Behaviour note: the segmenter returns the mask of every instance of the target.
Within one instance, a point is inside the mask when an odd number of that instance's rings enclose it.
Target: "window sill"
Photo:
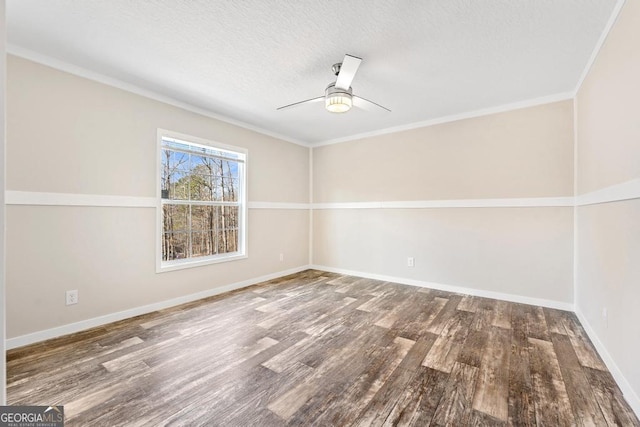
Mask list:
[[[186,260],[162,261],[156,266],[156,273],[160,273],[203,266],[239,260],[248,258],[247,254],[239,253],[231,253],[233,254],[219,255]]]

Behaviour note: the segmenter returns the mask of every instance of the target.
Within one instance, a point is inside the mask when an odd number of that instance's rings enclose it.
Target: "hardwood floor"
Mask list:
[[[328,426],[413,425],[418,426],[465,425],[598,425],[640,426],[575,316],[568,312],[315,271],[308,271],[244,289],[8,352],[8,399],[10,404],[64,404],[67,426],[155,426],[159,425],[258,426],[309,425]]]

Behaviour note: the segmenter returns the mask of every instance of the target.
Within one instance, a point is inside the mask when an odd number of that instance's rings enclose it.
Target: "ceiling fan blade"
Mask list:
[[[358,96],[352,96],[353,105],[364,110],[373,111],[381,109],[391,113],[391,110],[381,105],[374,102]]]
[[[315,98],[314,98],[294,103],[290,104],[277,108],[277,110],[282,110],[291,108],[304,104],[309,103],[313,103],[321,101],[322,101],[326,98],[323,96]]]
[[[351,55],[346,54],[344,58],[338,74],[335,86],[338,89],[348,90],[359,67],[362,59]]]

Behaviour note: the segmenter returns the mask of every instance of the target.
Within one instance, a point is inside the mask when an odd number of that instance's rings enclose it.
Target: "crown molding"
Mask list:
[[[594,48],[589,59],[588,60],[575,88],[573,92],[574,97],[577,95],[589,72],[596,60],[598,55],[614,25],[615,25],[626,0],[618,0],[609,19]]]
[[[54,58],[13,44],[7,44],[7,53],[27,60],[47,66],[51,68],[84,78],[119,89],[188,111],[198,114],[248,130],[287,142],[306,147],[311,147],[308,143],[280,134],[219,114],[207,109],[195,106],[124,81]]]

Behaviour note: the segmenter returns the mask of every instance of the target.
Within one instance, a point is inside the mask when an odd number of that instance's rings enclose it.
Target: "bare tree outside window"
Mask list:
[[[244,155],[213,147],[209,148],[170,138],[162,138],[161,194],[162,200],[162,261],[170,261],[235,253],[240,250],[240,229],[241,202],[239,195],[241,189]]]

